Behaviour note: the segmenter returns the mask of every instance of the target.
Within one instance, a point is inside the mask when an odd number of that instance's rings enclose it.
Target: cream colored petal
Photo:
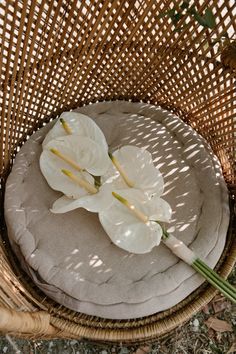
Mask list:
[[[170,205],[166,201],[161,198],[156,196],[150,199],[144,192],[138,189],[132,188],[128,188],[130,189],[117,190],[117,193],[127,200],[143,213],[144,215],[148,216],[149,220],[153,220],[165,222],[169,222],[171,218],[172,210]],[[120,203],[120,207],[125,208],[125,206]]]
[[[68,198],[68,197],[64,195],[58,199],[54,202],[52,207],[51,212],[56,213],[64,213],[71,210],[76,209],[71,205],[73,205],[75,201],[76,203],[78,199],[76,199]]]
[[[145,224],[141,222],[135,218],[130,218],[127,213],[121,213],[119,208],[118,209],[115,204],[104,212],[99,212],[99,219],[104,229],[114,244],[123,249],[129,252],[134,253],[141,254],[146,253],[151,251],[154,246],[159,245],[161,239],[162,233],[162,229],[158,224],[151,222]]]
[[[94,184],[94,179],[91,175],[86,172],[79,172],[72,168],[73,167],[68,167],[67,163],[60,159],[48,150],[46,148],[42,153],[40,157],[40,167],[41,171],[50,187],[55,190],[60,191],[69,197],[76,199],[83,196],[89,194],[86,190],[77,185],[61,172],[62,169],[68,169],[74,173],[75,175],[86,179],[89,183]]]
[[[116,171],[112,170],[112,166],[109,166],[108,170],[108,174],[110,170],[111,171],[115,173],[112,176],[110,173],[109,177],[107,173],[106,174],[101,176],[101,183],[105,185],[105,184],[112,185],[114,190],[127,189],[128,187],[126,183],[124,181],[120,176],[118,172],[117,174]]]
[[[155,220],[165,222],[170,222],[172,213],[171,205],[161,198],[157,197],[154,197],[150,200],[146,202],[148,203],[143,204],[142,209],[144,213],[144,214],[148,215],[150,220]]]
[[[110,189],[105,187],[106,188],[101,188],[97,194],[89,195],[80,198],[76,200],[73,200],[68,198],[64,196],[55,201],[52,207],[51,211],[54,213],[65,213],[73,210],[79,208],[83,208],[91,212],[100,212],[107,209],[111,204],[113,200],[112,194]]]
[[[142,190],[149,196],[155,195],[159,196],[163,193],[164,187],[164,182],[161,174],[159,170],[153,165],[152,158],[151,154],[147,150],[139,148],[135,146],[123,146],[123,147],[114,152],[113,155],[117,160],[126,174],[129,180],[131,180],[134,184],[134,188]],[[103,181],[116,177],[117,179],[116,183],[122,179],[113,164],[109,169],[103,177]],[[124,186],[124,181],[122,181],[122,182]]]
[[[73,134],[81,136],[85,136],[95,141],[96,142],[107,151],[108,149],[107,143],[105,137],[103,133],[96,123],[89,117],[85,115],[75,112],[64,112],[61,116],[65,121],[71,129]],[[46,136],[43,142],[43,147],[50,141],[56,138],[68,135],[64,129],[59,118],[53,127]]]
[[[112,205],[104,211],[99,213],[99,217],[100,221],[111,240],[118,246],[130,252],[137,253],[145,253],[150,251],[155,245],[159,244],[162,235],[162,231],[159,225],[150,221],[146,224],[142,222],[123,204],[114,198]],[[138,208],[142,211],[143,205],[149,200],[147,197],[142,191],[131,188],[123,190],[116,191],[131,204]]]
[[[78,164],[81,168],[86,170],[90,173],[94,175],[99,176],[106,172],[111,162],[106,151],[102,148],[94,141],[89,138],[81,136],[71,135],[67,135],[69,136],[60,137],[56,139],[52,140],[46,145],[44,146],[44,150],[56,149],[69,158]],[[56,157],[59,162],[60,158]],[[68,163],[66,167],[69,167]]]

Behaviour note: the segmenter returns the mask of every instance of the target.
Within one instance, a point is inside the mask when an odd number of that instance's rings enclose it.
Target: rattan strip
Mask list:
[[[42,62],[41,58],[41,66],[38,60],[34,60],[32,68],[31,66],[31,71],[37,72],[34,77],[34,80],[32,80],[32,77],[29,77],[28,87],[25,94],[26,98],[30,96],[29,101],[29,106],[32,113],[25,116],[25,122],[26,126],[31,124],[31,118],[34,118],[38,105],[40,102],[39,100],[42,96],[42,92],[40,92],[40,81],[45,77],[47,70],[47,66],[50,62],[53,50],[53,45],[55,41],[52,36],[56,33],[53,30],[48,32],[46,25],[42,30],[41,37],[41,45],[40,42],[37,48],[38,54],[41,53],[40,57],[44,58]],[[60,6],[56,7],[51,1],[49,5],[53,7],[50,12],[50,6],[45,18],[47,19],[51,18],[52,28],[55,28],[57,21],[58,23],[58,18],[60,10]],[[37,96],[31,95],[30,92],[35,85],[37,88]],[[22,115],[25,114],[25,103],[24,101],[21,113]],[[44,43],[44,35],[47,36],[47,41],[46,39]],[[39,71],[40,67],[42,67],[42,71]],[[43,48],[43,51],[39,51]],[[29,82],[31,78],[32,82]]]
[[[74,67],[72,71],[71,75],[68,81],[68,83],[64,90],[65,91],[71,82],[71,80],[70,80],[77,71],[78,67],[79,69],[79,70],[77,74],[75,75],[82,77],[86,78],[85,79],[84,81],[86,81],[87,77],[86,76],[86,71],[84,74],[83,71],[86,70],[86,66],[90,55],[93,56],[93,53],[94,47],[99,38],[99,34],[102,38],[102,33],[105,28],[104,28],[106,21],[105,23],[105,19],[103,22],[104,25],[100,27],[99,33],[97,33],[96,41],[93,42],[90,50],[86,53],[86,57],[84,57],[84,60],[82,65],[80,65],[80,63],[79,59],[78,62]],[[112,11],[112,9],[111,8],[107,15],[107,17],[109,17]],[[85,53],[82,51],[80,54],[81,57],[83,57]],[[102,20],[101,19],[99,16],[97,19],[98,23]],[[93,39],[94,34],[92,31],[90,34]],[[106,37],[104,35],[103,37],[103,41],[104,41]],[[60,100],[60,95],[59,97],[59,102]],[[102,16],[103,14],[102,12],[102,14],[100,13]],[[91,61],[92,62],[93,62],[92,58]],[[105,7],[104,10],[105,12]],[[96,59],[95,57],[94,60]]]
[[[83,44],[88,33],[91,25],[92,25],[92,17],[88,20],[88,24],[86,29],[85,30],[81,39],[80,42],[81,47],[83,47]],[[76,28],[76,21],[74,21],[73,25],[70,32],[69,39],[73,32]],[[65,66],[66,64],[66,60],[69,60],[69,55],[70,57],[69,51],[65,56],[65,60],[61,62],[62,64],[63,62]],[[66,43],[63,45],[65,46],[64,48],[65,52],[70,43],[68,38]],[[79,41],[80,32],[78,30],[77,36],[76,34],[75,42]],[[97,12],[99,8],[98,3],[97,3],[95,8],[94,11]],[[68,80],[65,86],[70,85],[71,87],[71,83],[70,80]],[[59,95],[58,100],[58,102],[61,102],[60,97]],[[87,19],[85,18],[84,18],[85,22]],[[73,54],[75,52],[72,52],[72,56]],[[57,75],[56,71],[55,74],[56,75]],[[63,60],[63,59],[64,58],[60,59]],[[58,55],[60,54],[59,52]],[[60,96],[60,91],[59,94]],[[71,62],[72,64],[72,61]]]
[[[192,115],[193,114],[198,114],[204,111],[205,110],[209,110],[210,107],[215,105],[220,99],[220,101],[225,99],[227,96],[234,97],[235,95],[234,80],[233,75],[230,79],[230,85],[221,93],[212,93],[210,98],[208,102],[201,102],[199,106],[195,105],[197,109],[193,109]]]
[[[71,87],[71,84],[69,80],[66,85],[67,86],[69,86],[70,85]],[[61,102],[60,96],[60,92],[59,94],[58,101]],[[73,86],[73,85],[72,84],[72,86]]]
[[[33,298],[33,296],[28,292],[26,290],[22,285],[19,278],[17,278],[15,274],[12,270],[8,262],[9,261],[6,257],[3,246],[0,246],[0,264],[1,268],[0,279],[0,288],[1,294],[4,294],[4,300],[2,296],[1,299],[13,309],[33,311],[37,309],[38,305],[42,309],[46,310],[46,307],[41,304],[40,302]]]
[[[25,107],[27,100],[29,100],[28,106],[31,107],[33,106],[32,103],[34,96],[29,93],[30,88],[25,92],[24,93],[24,88],[25,80],[22,85],[18,84],[20,86],[21,92],[21,97],[20,97],[18,102],[17,103],[18,108],[16,112],[16,116],[20,116],[23,121],[24,106]],[[49,32],[48,36],[48,40],[46,44],[45,45],[45,52],[49,52],[48,53],[49,58],[53,50],[53,43],[55,43],[56,37],[56,35],[54,40],[53,38],[54,30],[53,30]],[[55,10],[52,23],[52,28],[56,27],[56,23],[58,19],[59,14],[62,3],[62,1],[58,3],[58,7],[55,8]],[[38,74],[43,78],[46,74],[47,70],[47,61],[43,66],[43,71],[38,70]],[[30,124],[29,119],[30,115],[27,116],[22,123],[26,126]],[[38,92],[39,96],[43,97],[42,92],[41,94],[40,89],[36,82],[34,80],[34,85],[36,85]],[[22,96],[24,94],[25,98],[23,102],[22,101],[23,97]],[[39,104],[40,106],[41,102],[39,99],[38,106]],[[52,42],[50,46],[50,44],[52,38]],[[29,86],[30,84],[30,79],[29,81]],[[32,48],[33,50],[33,45]]]
[[[11,47],[14,34],[14,27],[12,27],[11,30],[9,43],[9,47],[7,59],[6,70],[5,82],[7,83],[10,78],[10,65],[12,57]],[[11,110],[7,110],[5,112],[5,106],[2,110],[2,113],[5,117],[5,133],[8,138],[11,121],[10,118]],[[7,102],[11,108],[13,91],[11,90],[7,90],[7,86],[3,93],[3,103]],[[20,41],[23,31],[24,26],[24,22],[22,21],[21,21],[19,30],[18,35],[19,40],[16,47],[16,52],[14,56],[17,56],[20,50],[21,41]],[[5,159],[9,159],[10,148],[8,144],[6,144],[5,147]],[[24,18],[26,15],[26,11],[28,6],[26,2],[25,3],[22,10],[22,17]],[[13,17],[13,21],[15,22],[17,10],[17,6],[16,8]],[[17,66],[15,66],[14,74],[16,75],[16,70]],[[14,82],[12,79],[11,89]],[[7,116],[5,116],[6,112],[7,111]],[[9,3],[8,6],[10,5]]]
[[[218,65],[214,65],[214,69],[208,71],[206,75],[206,71],[212,63],[210,59],[199,61],[203,63],[201,67],[194,61],[200,58],[191,56],[181,67],[182,73],[181,75],[180,66],[176,65],[173,70],[178,72],[175,79],[182,83],[182,87],[177,89],[176,98],[172,97],[174,103],[177,103],[182,105],[193,113],[195,113],[194,109],[194,105],[198,108],[198,101],[200,105],[204,105],[205,100],[196,100],[197,96],[202,97],[202,93],[203,89],[206,85],[206,81],[210,86],[213,75],[216,75],[219,80],[219,73],[225,80],[226,76],[226,72],[223,72],[221,67]],[[160,88],[166,85],[166,89],[170,88],[169,80],[167,76],[169,75],[169,68],[165,68],[166,76],[161,78],[155,73],[154,76],[155,78],[152,86],[148,87],[148,92],[152,95],[153,90],[155,91],[157,87]],[[198,73],[199,77],[197,82],[192,81]],[[216,82],[215,87],[217,94],[219,94],[219,89]],[[211,86],[208,91],[212,94],[213,91]],[[178,57],[186,56],[187,53],[181,52],[182,56]],[[174,52],[171,56],[172,56],[172,61],[175,56]],[[226,77],[229,81],[230,76]],[[192,63],[190,60],[191,57]],[[199,75],[202,74],[202,77]]]
[[[186,108],[190,108],[190,112],[191,111],[191,107],[190,102],[194,102],[194,104],[197,108],[198,104],[197,103],[198,101],[200,105],[203,105],[203,102],[205,102],[202,98],[202,87],[200,86],[197,93],[196,86],[197,88],[197,84],[195,84],[195,88],[193,90],[194,85],[192,85],[192,90],[191,88],[190,93],[191,94],[187,95],[191,97],[185,97],[186,100],[185,103],[179,102],[178,103],[179,99],[177,100],[173,100],[175,104],[177,103],[182,105],[182,106]],[[212,90],[209,86],[208,93],[212,94]],[[196,93],[200,94],[199,95],[199,99],[197,101],[196,98]],[[165,82],[162,81],[161,84],[163,85]],[[179,97],[181,92],[182,91],[179,91]],[[191,99],[192,97],[192,101]],[[225,76],[225,73],[224,74]],[[210,74],[209,75],[210,77]],[[206,83],[205,84],[206,86]],[[218,92],[217,93],[218,95]],[[209,102],[209,99],[208,100]]]
[[[0,306],[0,311],[1,315],[0,320],[0,332],[4,332],[7,333],[11,332],[26,333],[33,335],[42,336],[45,334],[54,337],[61,331],[51,325],[50,324],[50,315],[46,312],[36,312],[32,313],[28,312],[19,312],[9,309]]]
[[[194,38],[194,36],[192,36],[197,28],[194,25],[191,29],[191,23],[190,21],[189,27],[186,28],[174,42],[173,44],[172,42],[170,48],[174,48],[177,46],[179,41],[181,44],[181,39],[183,38],[185,33],[187,32],[188,36],[189,43],[188,44],[188,48],[195,48],[195,44],[199,38],[201,40],[199,41],[202,45],[202,46],[206,43],[201,43],[202,34],[203,30],[197,34],[199,35]],[[139,87],[143,85],[144,85],[145,88],[145,82],[146,76],[152,74],[153,71],[155,71],[155,68],[159,66],[163,61],[165,64],[165,60],[169,54],[168,47],[164,54],[159,61],[155,60],[155,57],[154,59],[146,68],[146,74],[144,73],[140,82],[138,82]],[[200,45],[199,48],[194,52],[197,54],[202,54],[198,52],[202,50]],[[209,2],[205,2],[201,9],[203,9],[206,7]],[[150,70],[148,73],[149,67],[152,65],[154,69]],[[172,70],[172,66],[168,66],[168,71]],[[205,56],[207,53],[205,50],[204,52]],[[235,3],[234,7],[235,9],[236,5]],[[193,38],[191,42],[190,39]],[[133,93],[135,92],[131,92],[131,94]]]
[[[0,139],[0,157],[1,155],[0,162],[0,174],[3,169],[4,163],[4,149],[5,147],[3,141],[4,143],[4,127],[5,119],[4,114],[1,114],[1,120]],[[0,79],[2,82],[4,75],[3,70],[4,66],[3,65],[3,52],[1,49],[0,54]],[[0,94],[0,103],[2,106],[2,111],[4,110],[3,93],[4,90],[6,90],[6,88],[3,83],[1,87]],[[1,19],[2,29],[2,35],[3,39],[5,37],[6,27],[6,22],[3,21],[3,19]],[[0,43],[2,47],[3,41],[0,35]],[[4,15],[5,10],[0,8]],[[1,3],[0,5],[1,7]]]
[[[96,91],[103,90],[107,86],[102,84],[109,78],[110,85],[117,91],[120,86],[119,84],[117,88],[117,80],[119,79],[119,76],[123,78],[127,77],[129,72],[127,72],[126,68],[126,59],[132,51],[134,45],[137,46],[137,42],[135,40],[135,36],[136,36],[140,26],[140,21],[147,17],[150,10],[150,13],[154,4],[150,3],[143,12],[144,13],[140,12],[141,17],[129,35],[129,39],[125,42],[125,46],[130,50],[126,51],[122,50],[122,45],[118,42],[115,49],[113,47],[113,52],[109,57],[109,62],[108,70],[104,76],[102,71],[100,71],[100,75],[99,74],[96,81],[100,86],[94,85],[90,89],[87,83],[82,90],[82,81],[75,94],[76,96],[79,92],[82,97],[86,94],[88,94],[88,89],[90,95],[94,95]],[[101,63],[101,59],[95,67],[94,66],[94,71],[97,72]],[[87,68],[87,74],[88,74],[90,68]],[[105,49],[109,50],[109,45]],[[129,63],[131,63],[131,58],[129,58]],[[112,95],[112,91],[108,93]],[[117,76],[114,75],[116,72]],[[113,84],[113,79],[115,81]],[[145,38],[142,39],[145,41]],[[101,81],[99,79],[100,76]],[[130,81],[128,85],[129,87]],[[119,97],[119,90],[118,95]]]
[[[197,83],[191,83],[197,73],[197,68],[196,70],[197,65],[193,62],[191,69],[191,75],[190,77],[189,67],[182,66],[183,71],[177,75],[176,79],[183,83],[184,88],[186,85],[186,89],[182,88],[177,90],[175,96],[176,97],[172,96],[172,103],[180,105],[186,110],[194,112],[194,108],[193,103],[194,102],[196,108],[204,102],[209,101],[211,98],[207,95],[205,100],[203,97],[204,90],[208,94],[212,94],[214,91],[211,86],[210,79],[214,73],[212,72],[208,73],[208,77],[204,73],[204,80],[199,79]],[[170,72],[166,77],[161,80],[160,77],[154,80],[153,86],[148,88],[149,95],[152,95],[153,90],[157,90],[157,87],[166,87],[166,90],[170,89],[170,81],[168,75],[174,76]],[[225,78],[225,72],[223,73],[219,67],[216,67],[215,71],[217,75],[221,71],[221,75]],[[204,69],[206,69],[207,65],[210,65],[209,60],[206,62],[204,62],[205,66]],[[209,78],[208,88],[206,82]],[[219,88],[216,93],[219,94]],[[218,87],[215,85],[215,89]],[[187,62],[190,64],[190,61]]]
[[[40,75],[39,77],[38,86],[39,84],[40,99],[38,104],[36,106],[36,102],[33,106],[33,108],[35,107],[37,120],[39,116],[40,118],[40,113],[43,109],[44,108],[46,103],[45,99],[44,99],[47,94],[48,91],[51,87],[51,83],[52,77],[54,81],[54,77],[55,75],[54,68],[58,66],[57,65],[57,61],[59,56],[59,54],[58,50],[54,53],[54,47],[58,49],[60,50],[60,45],[63,43],[60,43],[60,38],[62,41],[62,33],[59,37],[59,33],[58,36],[58,42],[56,36],[53,40],[56,42],[51,46],[47,60],[45,64],[44,72],[43,74],[45,78],[45,81],[41,80]],[[62,16],[61,19],[61,25],[63,28],[63,21],[67,19],[65,17],[66,13],[65,11],[63,18]],[[74,10],[72,6],[71,11],[72,14]],[[56,107],[54,106],[53,105],[52,109]],[[56,14],[55,17],[56,19]],[[37,122],[36,120],[35,123]]]
[[[103,87],[106,87],[108,79],[111,86],[117,91],[117,87],[120,87],[122,81],[118,77],[123,78],[127,77],[127,71],[122,73],[122,67],[132,60],[132,56],[130,54],[135,47],[137,47],[137,43],[134,37],[139,29],[140,26],[139,21],[133,30],[130,34],[128,43],[125,43],[125,46],[122,47],[118,42],[118,46],[115,47],[109,57],[109,61],[105,64],[109,66],[105,76],[101,70],[100,75],[101,80],[99,83],[99,75],[96,81],[97,81],[100,86],[93,85],[93,88],[90,89],[90,95],[94,95],[96,91],[102,90]],[[147,11],[144,12],[143,17],[144,19],[147,14]],[[94,71],[98,71],[99,67],[95,67]],[[109,95],[113,96],[113,92],[109,92]],[[86,92],[82,90],[81,94]],[[116,64],[121,61],[120,65]],[[117,80],[119,80],[119,84],[117,84]],[[113,74],[119,74],[116,76]],[[120,95],[118,90],[118,96]],[[142,39],[145,41],[145,38]],[[124,49],[128,48],[128,50]],[[113,75],[115,78],[113,79]],[[150,9],[151,12],[151,6]],[[144,48],[145,50],[145,45]]]
[[[71,75],[77,74],[73,79],[74,82],[79,81],[79,85],[74,93],[73,92],[73,88],[70,89],[64,99],[65,102],[66,98],[73,94],[75,98],[77,95],[81,96],[85,95],[87,86],[93,88],[96,84],[99,79],[99,71],[103,76],[108,76],[108,72],[102,70],[105,65],[106,56],[109,55],[110,49],[109,45],[104,46],[102,49],[102,54],[98,57],[98,61],[94,63],[95,62],[91,60],[89,65],[87,67],[81,66],[80,70],[77,73],[75,69]],[[114,32],[111,36],[111,42],[115,42],[118,35],[120,29],[123,25],[129,14],[134,2],[130,2],[129,6],[124,13],[117,12],[116,17],[121,16],[119,17],[123,20],[119,22],[117,27]],[[83,70],[85,70],[84,74],[83,74],[86,78],[86,86],[84,81],[77,79],[81,79]],[[106,39],[106,36],[103,36],[103,43]],[[69,86],[66,86],[64,91],[65,93]],[[104,75],[104,71],[107,74]],[[122,12],[124,10],[121,8]],[[94,76],[96,79],[95,81]],[[89,57],[89,52],[88,55]],[[86,62],[85,63],[86,66]]]
[[[38,75],[36,77],[36,83],[38,87],[38,90],[40,94],[41,99],[37,105],[36,103],[31,107],[33,108],[31,109],[36,111],[36,117],[38,118],[37,116],[40,105],[43,101],[43,91],[44,93],[47,89],[47,84],[49,84],[51,77],[48,75],[47,70],[47,66],[53,58],[51,53],[51,55],[48,55],[44,65],[44,71],[42,75],[41,75],[40,71],[38,71]],[[43,82],[42,80],[42,76],[45,77],[46,75],[47,79],[46,82]],[[45,47],[45,57],[47,53],[47,44]],[[60,46],[58,46],[59,50],[59,52],[55,54],[59,56],[60,52]],[[54,18],[56,21],[57,15],[57,13],[56,12]],[[53,66],[50,67],[53,69]],[[44,87],[41,85],[44,84]],[[55,63],[55,58],[54,61]]]
[[[33,49],[34,48],[32,44],[34,44],[36,40],[36,37],[40,22],[39,20],[36,21],[33,33],[31,40],[31,46],[27,49],[27,40],[29,41],[30,34],[32,24],[34,17],[33,19],[34,9],[35,3],[30,5],[30,12],[28,16],[27,30],[26,31],[24,44],[23,51],[21,57],[21,63],[20,68],[18,74],[18,80],[17,85],[15,88],[15,98],[12,113],[12,119],[15,123],[15,127],[22,124],[22,116],[19,111],[20,109],[20,104],[25,94],[27,98],[27,95],[24,89],[27,78],[27,72],[30,66]],[[16,142],[19,136],[19,131],[12,129],[10,139],[14,142]],[[41,18],[42,14],[43,8],[39,8],[38,18]],[[15,144],[13,142],[12,149],[15,149]],[[14,74],[12,80],[14,83]],[[22,80],[20,79],[22,76]]]
[[[175,35],[174,37],[174,41],[172,36],[166,37],[169,39],[168,40],[163,47],[161,54],[158,58],[158,56],[152,58],[149,63],[145,68],[145,71],[140,73],[141,80],[137,80],[137,82],[136,87],[135,85],[132,92],[131,90],[131,95],[135,93],[135,92],[139,87],[143,87],[145,92],[145,90],[146,78],[155,72],[156,68],[164,63],[169,61],[165,61],[171,53],[172,52],[172,48],[176,48],[177,45],[178,47],[178,42],[182,43],[181,42],[182,37],[183,38],[186,31],[190,32],[189,35],[191,35],[191,31],[190,30],[194,31],[195,27],[191,27],[191,21],[190,23],[186,29],[182,32],[178,38],[179,39],[175,39],[176,37]],[[168,65],[168,70],[170,69],[171,71],[171,65]],[[193,44],[190,41],[189,45]],[[184,20],[183,18],[180,26]],[[160,76],[159,79],[161,78]]]
[[[54,326],[65,330],[70,333],[74,335],[84,337],[90,339],[103,341],[136,342],[139,340],[150,340],[161,336],[169,332],[175,328],[181,325],[192,317],[196,313],[207,303],[213,298],[216,292],[211,288],[207,293],[201,296],[200,300],[193,303],[188,307],[174,316],[157,322],[153,324],[149,325],[142,324],[140,328],[134,329],[129,329],[125,330],[125,328],[121,329],[111,330],[113,329],[95,329],[78,325],[76,325],[66,320],[63,320],[59,318],[51,317],[51,322]]]
[[[1,166],[0,172],[3,172],[2,171],[5,166],[5,161],[8,161],[5,157],[5,118],[4,111],[6,108],[6,103],[4,99],[4,92],[6,92],[7,88],[7,82],[4,75],[6,70],[4,70],[5,66],[3,62],[4,58],[3,51],[2,49],[0,52],[0,78],[2,82],[4,77],[5,81],[5,82],[2,83],[2,86],[0,92],[0,103],[2,108],[1,117],[0,141],[0,150],[1,154],[0,163],[0,168]],[[5,38],[6,28],[6,23],[2,17],[1,21],[2,27],[2,37]],[[5,8],[1,8],[2,12],[5,16]],[[3,45],[4,39],[3,41],[0,35],[1,45],[2,47]]]

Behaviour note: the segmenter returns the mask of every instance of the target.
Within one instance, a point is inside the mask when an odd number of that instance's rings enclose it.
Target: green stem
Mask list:
[[[236,303],[235,288],[233,292],[218,279],[215,276],[216,273],[211,269],[211,271],[208,270],[198,262],[198,258],[194,263],[193,261],[192,268],[194,269],[200,274],[212,285],[223,294],[223,295],[234,303]]]
[[[169,237],[169,233],[165,230],[162,224],[156,220],[154,221],[161,226],[163,234],[162,237],[163,241],[167,239]]]
[[[200,259],[197,259],[197,263],[199,264],[207,270],[212,273],[213,272],[215,277],[220,281],[226,285],[230,290],[234,292],[234,296],[236,296],[236,290],[234,286],[232,285],[226,280],[220,276],[213,270],[204,262]]]

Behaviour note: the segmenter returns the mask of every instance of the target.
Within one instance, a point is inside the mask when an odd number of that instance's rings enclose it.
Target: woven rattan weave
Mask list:
[[[180,2],[173,1],[131,0],[88,0],[84,1],[62,0],[2,0],[0,4],[0,103],[1,107],[0,154],[1,193],[3,204],[4,184],[17,151],[30,134],[63,111],[96,101],[119,99],[148,102],[171,110],[189,124],[208,141],[221,163],[225,179],[229,187],[232,215],[227,244],[218,266],[219,272],[226,277],[230,272],[236,258],[236,245],[232,242],[235,231],[234,200],[236,193],[235,155],[236,151],[236,100],[235,71],[222,64],[218,46],[209,45],[219,34],[226,31],[233,36],[236,31],[236,1],[209,0],[195,1],[200,14],[210,7],[216,18],[216,25],[213,29],[205,28],[195,21],[193,17],[181,18],[179,25],[186,24],[181,31],[176,31],[170,18],[159,16]],[[165,334],[186,321],[214,296],[215,292],[207,283],[178,305],[168,311],[137,320],[115,321],[102,319],[72,312],[47,298],[36,288],[22,271],[12,255],[8,243],[3,217],[1,223],[0,264],[0,331],[30,338],[75,337],[85,337],[95,340],[128,342],[148,341]]]

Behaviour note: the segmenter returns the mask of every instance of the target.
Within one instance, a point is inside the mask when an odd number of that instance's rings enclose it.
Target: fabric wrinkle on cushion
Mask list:
[[[147,302],[137,304],[132,304],[120,303],[115,305],[109,306],[100,306],[96,304],[83,301],[82,302],[70,296],[68,296],[62,291],[54,286],[47,284],[43,283],[41,279],[42,278],[38,279],[38,274],[29,267],[24,260],[22,255],[20,251],[17,252],[17,245],[15,245],[15,250],[19,259],[21,260],[22,265],[24,269],[33,279],[36,284],[40,287],[42,291],[50,297],[57,301],[63,305],[75,311],[86,313],[90,315],[93,315],[98,312],[100,317],[107,317],[108,313],[110,318],[115,319],[127,319],[127,312],[133,314],[133,315],[138,314],[138,317],[144,317],[150,312],[150,308],[156,307],[156,299],[154,298]],[[173,293],[174,296],[169,298],[169,307],[174,306],[177,301],[177,303],[182,300],[181,291],[176,296],[174,292]],[[189,284],[191,287],[191,283],[195,285],[199,285],[203,282],[200,276],[196,274],[190,277],[191,282]],[[164,296],[160,296],[158,299],[159,306],[163,308],[165,306],[166,298],[166,293]],[[179,289],[187,285],[182,283]]]
[[[134,314],[138,313],[140,318],[146,315],[150,310],[153,306],[156,306],[156,302],[155,298],[151,299],[149,302],[145,302],[141,304],[132,304],[120,303],[115,305],[109,306],[102,306],[84,301],[82,302],[70,296],[68,296],[62,291],[54,286],[48,284],[42,283],[42,279],[38,279],[38,274],[29,267],[24,260],[24,259],[16,244],[15,249],[18,257],[21,261],[22,265],[24,269],[33,279],[36,284],[42,289],[45,294],[62,304],[70,308],[75,311],[86,313],[92,315],[99,312],[100,317],[107,317],[108,312],[111,318],[115,319],[127,318],[127,311]],[[202,281],[198,274],[194,274],[196,275],[190,277],[192,283],[195,285],[198,283],[200,285]],[[171,307],[177,302],[181,301],[181,297],[177,293],[177,298],[175,297],[170,298],[169,305]],[[166,295],[159,297],[159,301],[160,307],[164,307],[166,299]],[[186,284],[181,284],[180,289],[183,286]]]
[[[61,290],[63,301],[58,298],[56,300],[71,308],[87,313],[106,317],[119,318],[121,307],[124,318],[139,317],[163,310],[180,301],[203,282],[202,278],[194,273],[191,268],[180,262],[163,244],[144,257],[130,255],[111,244],[98,222],[97,216],[81,209],[65,214],[57,215],[47,214],[47,210],[61,194],[51,190],[40,173],[37,160],[41,151],[40,143],[53,122],[49,124],[31,137],[17,156],[13,170],[8,180],[5,207],[6,218],[10,239],[16,241],[17,220],[12,226],[12,214],[7,211],[12,204],[11,196],[15,194],[9,186],[15,182],[14,173],[22,162],[26,168],[25,184],[28,194],[30,182],[32,195],[27,198],[27,206],[23,203],[29,232],[39,239],[39,247],[44,250],[44,265],[41,265],[42,254],[39,258],[39,250],[34,254],[33,244],[27,249],[28,237],[21,236],[20,248],[23,255],[27,260],[31,273],[36,269],[42,279]],[[156,164],[163,174],[166,185],[163,198],[167,200],[175,210],[172,225],[175,229],[175,235],[188,244],[203,257],[207,256],[206,262],[211,266],[215,265],[223,249],[228,223],[227,191],[220,170],[219,163],[203,139],[174,115],[157,107],[129,102],[105,102],[82,107],[79,111],[92,117],[104,132],[110,146],[114,149],[125,144],[132,144],[145,147],[152,153]],[[69,236],[75,231],[78,222],[80,235],[87,236],[70,240]],[[23,151],[31,165],[27,167],[20,157]],[[66,242],[60,229],[67,221]],[[55,258],[54,254],[55,242],[60,254]],[[39,190],[35,191],[33,179],[37,180]],[[37,207],[44,219],[37,219]],[[54,239],[45,237],[49,229]],[[27,152],[34,152],[37,145],[37,157]],[[22,194],[15,198],[22,204]],[[168,292],[172,295],[165,302],[165,296]],[[165,149],[166,159],[162,157],[163,153],[162,145]],[[174,266],[174,274],[172,268],[165,272],[165,268]],[[185,183],[180,183],[178,173]],[[58,227],[52,227],[52,220]],[[184,195],[187,189],[190,195]],[[196,198],[195,204],[190,200]],[[186,208],[184,202],[191,206]],[[196,215],[203,211],[199,218]],[[119,122],[119,129],[115,128]],[[43,197],[39,200],[43,190]],[[97,231],[96,238],[93,231]],[[198,150],[196,152],[194,142]],[[161,283],[163,287],[157,287]],[[91,313],[92,309],[97,311]],[[55,293],[51,296],[55,298]]]

